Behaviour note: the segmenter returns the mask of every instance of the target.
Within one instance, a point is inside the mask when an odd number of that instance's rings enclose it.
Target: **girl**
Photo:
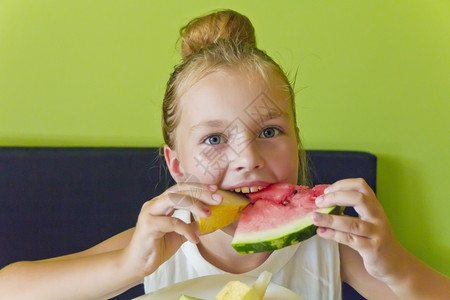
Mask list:
[[[347,282],[368,298],[391,299],[444,299],[450,295],[448,279],[427,267],[405,250],[394,237],[385,215],[373,192],[362,179],[350,179],[337,182],[328,188],[325,195],[317,199],[317,206],[353,206],[360,218],[315,214],[312,219],[319,227],[317,236],[299,244],[273,252],[242,255],[237,254],[230,244],[236,223],[209,234],[199,236],[197,224],[191,221],[191,215],[206,217],[211,213],[207,205],[219,205],[222,200],[217,190],[254,191],[276,182],[305,183],[305,162],[296,121],[293,90],[284,72],[270,57],[256,47],[254,30],[248,18],[233,11],[225,10],[195,19],[181,30],[183,62],[175,68],[169,80],[163,104],[164,157],[171,174],[178,184],[143,205],[136,227],[117,235],[88,250],[66,256],[35,262],[19,262],[6,267],[0,274],[0,297],[6,299],[20,298],[65,299],[94,299],[111,297],[132,286],[144,282],[147,292],[194,277],[227,272],[258,276],[264,269],[272,272],[274,282],[289,288],[307,299],[341,299],[341,281]],[[194,190],[191,197],[186,197],[184,193]]]

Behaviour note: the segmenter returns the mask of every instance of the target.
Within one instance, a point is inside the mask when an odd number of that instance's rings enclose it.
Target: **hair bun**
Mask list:
[[[190,55],[199,51],[220,39],[232,40],[237,43],[246,43],[251,46],[256,47],[255,31],[253,25],[247,17],[232,10],[222,10],[201,17],[195,18],[180,30],[181,42],[181,53],[183,60]]]

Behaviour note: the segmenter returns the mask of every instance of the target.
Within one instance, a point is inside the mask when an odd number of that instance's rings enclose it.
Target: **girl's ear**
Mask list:
[[[176,151],[171,149],[168,145],[164,145],[164,157],[170,173],[172,177],[176,182],[180,182],[184,176],[184,172],[180,164]]]

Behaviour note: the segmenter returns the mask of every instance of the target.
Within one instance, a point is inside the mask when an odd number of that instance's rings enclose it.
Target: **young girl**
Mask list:
[[[318,235],[304,242],[277,251],[244,255],[237,254],[230,245],[236,223],[206,235],[199,235],[197,224],[191,221],[193,215],[205,218],[211,213],[207,205],[219,205],[222,199],[217,190],[254,191],[276,182],[296,184],[306,182],[304,156],[296,124],[293,90],[284,72],[270,57],[256,47],[254,30],[248,18],[233,11],[225,10],[195,19],[181,30],[183,61],[175,69],[169,80],[163,104],[164,157],[171,174],[178,184],[143,205],[136,227],[117,235],[85,251],[61,257],[34,262],[19,262],[6,267],[0,273],[0,299],[24,298],[37,299],[95,299],[113,297],[132,286],[145,282],[146,293],[194,277],[228,272],[258,276],[264,269],[273,273],[272,281],[294,291],[307,299],[341,299],[341,281],[345,281],[369,299],[448,299],[450,295],[450,280],[427,267],[403,248],[395,238],[383,210],[369,186],[361,179],[342,180],[330,186],[323,197],[316,199],[319,207],[337,205],[354,207],[360,218],[314,214],[313,221],[319,226]],[[187,197],[182,193],[197,190],[195,196]]]

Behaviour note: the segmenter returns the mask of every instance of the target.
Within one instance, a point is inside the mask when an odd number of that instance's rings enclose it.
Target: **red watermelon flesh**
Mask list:
[[[315,199],[322,194],[328,185],[318,185],[311,189],[306,186],[302,186],[280,183],[270,185],[264,189],[257,192],[248,194],[247,196],[251,205],[242,212],[239,223],[241,232],[253,232],[254,230],[271,229],[280,224],[280,216],[283,216],[283,222],[289,222],[307,214],[312,211],[318,209],[315,203]]]
[[[273,184],[262,190],[247,195],[250,203],[242,212],[232,243],[233,247],[240,253],[249,253],[267,251],[277,249],[297,243],[315,234],[316,227],[313,225],[309,215],[316,210],[325,213],[333,212],[335,208],[319,209],[315,204],[315,199],[322,194],[328,185],[318,185],[311,189],[306,186],[301,186],[281,183]]]

